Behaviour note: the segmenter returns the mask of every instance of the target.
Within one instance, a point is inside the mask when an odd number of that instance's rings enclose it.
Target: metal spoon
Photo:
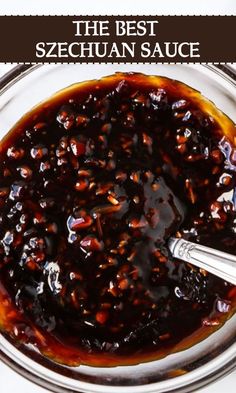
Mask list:
[[[234,285],[236,285],[236,256],[223,252],[219,251],[215,249],[191,242],[185,240],[181,238],[170,238],[168,245],[173,257],[180,259],[205,270],[225,280]]]

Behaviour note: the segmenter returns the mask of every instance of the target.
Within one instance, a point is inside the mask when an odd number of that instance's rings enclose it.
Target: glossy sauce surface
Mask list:
[[[235,125],[197,92],[179,82],[159,77],[149,77],[139,74],[117,74],[98,81],[89,82],[67,89],[26,115],[4,139],[1,144],[0,171],[0,240],[0,327],[3,332],[20,345],[33,344],[45,355],[59,362],[71,365],[81,364],[104,365],[130,364],[153,359],[194,344],[220,326],[234,311],[236,292],[235,287],[205,272],[172,258],[167,248],[167,240],[172,234],[235,254],[236,240],[236,170]]]

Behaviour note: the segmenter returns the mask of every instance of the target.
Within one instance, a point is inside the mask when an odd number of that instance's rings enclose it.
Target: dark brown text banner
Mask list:
[[[0,61],[26,63],[30,62],[48,63],[52,62],[105,63],[137,62],[148,63],[171,63],[175,62],[188,63],[211,62],[215,63],[236,62],[236,52],[234,40],[236,27],[236,17],[232,16],[0,16],[0,33],[2,38],[0,42]]]

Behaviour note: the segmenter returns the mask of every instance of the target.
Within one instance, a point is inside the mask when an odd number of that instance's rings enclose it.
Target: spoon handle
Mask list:
[[[236,256],[208,247],[187,241],[180,238],[170,238],[169,243],[169,248],[171,252],[173,257],[177,258],[184,261],[203,269],[225,280],[234,285],[236,285]]]

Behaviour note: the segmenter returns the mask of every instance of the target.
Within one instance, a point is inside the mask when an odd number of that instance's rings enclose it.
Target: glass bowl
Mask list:
[[[108,393],[140,393],[191,392],[202,387],[232,371],[236,365],[236,314],[234,314],[221,328],[197,344],[185,350],[171,354],[159,360],[131,366],[124,366],[105,368],[94,367],[82,365],[78,367],[71,368],[57,364],[45,358],[33,348],[18,348],[8,339],[0,334],[0,358],[16,371],[34,382],[55,392]],[[56,92],[74,83],[90,79],[97,79],[103,76],[112,74],[117,71],[129,72],[133,71],[153,75],[160,75],[179,80],[198,90],[209,99],[236,123],[236,72],[228,66],[198,65],[165,65],[123,64],[101,65],[97,64],[87,65],[72,64],[66,65],[61,64],[57,65],[50,65],[18,65],[0,79],[0,139],[4,136],[20,118],[24,114],[41,101],[46,99]]]

